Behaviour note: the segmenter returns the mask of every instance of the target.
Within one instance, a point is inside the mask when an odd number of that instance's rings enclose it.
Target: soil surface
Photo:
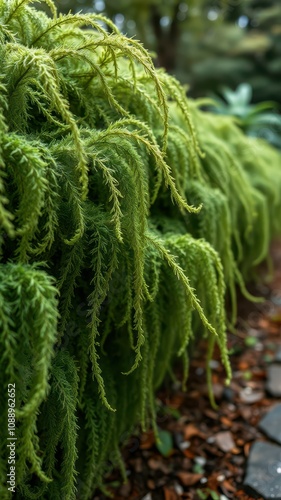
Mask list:
[[[257,441],[268,440],[258,427],[260,420],[277,403],[281,403],[281,399],[271,396],[267,387],[269,367],[275,359],[278,351],[280,357],[281,338],[281,239],[272,245],[271,252],[273,263],[273,274],[268,282],[268,269],[262,266],[259,273],[259,283],[249,287],[253,294],[264,297],[264,303],[252,303],[239,296],[238,301],[238,317],[235,331],[227,333],[233,376],[230,386],[224,387],[224,374],[218,351],[212,358],[212,378],[217,409],[212,408],[208,396],[206,381],[205,361],[201,353],[205,348],[204,343],[200,344],[192,357],[187,392],[182,392],[180,383],[167,383],[158,394],[159,417],[158,422],[161,444],[157,444],[153,432],[149,432],[137,437],[132,436],[123,451],[127,478],[126,484],[122,479],[119,471],[113,471],[106,480],[106,486],[114,499],[157,500],[176,500],[181,499],[202,500],[247,500],[263,498],[246,491],[243,486],[248,456],[252,444]],[[107,497],[102,493],[96,493],[93,500],[102,500]]]

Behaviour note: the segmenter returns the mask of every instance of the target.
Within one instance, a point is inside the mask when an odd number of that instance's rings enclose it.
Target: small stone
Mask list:
[[[268,392],[274,397],[281,397],[281,365],[279,364],[271,364],[268,368],[268,373],[267,371],[268,379],[266,387]]]
[[[254,347],[254,350],[258,352],[262,352],[264,350],[264,346],[262,342],[258,342]]]
[[[216,383],[212,385],[213,390],[213,394],[215,398],[217,401],[222,399],[223,394],[224,390],[224,386],[222,384]]]
[[[271,301],[276,305],[281,305],[281,295],[277,292],[275,292],[271,298]]]
[[[183,441],[183,436],[181,432],[174,432],[173,437],[174,435],[174,440],[177,447],[180,448],[181,445]]]
[[[182,495],[184,493],[184,489],[183,488],[179,483],[175,483],[174,488],[174,489],[177,494],[178,495]]]
[[[215,369],[214,370],[219,368],[220,364],[217,360],[215,360],[211,359],[209,362],[209,366],[211,369]]]
[[[152,496],[151,493],[146,494],[143,498],[142,496],[142,500],[152,500]]]
[[[181,451],[183,451],[189,448],[191,444],[190,441],[182,441],[184,442],[180,443],[179,447]]]
[[[250,454],[248,459],[246,475],[244,482],[244,486],[248,489],[253,490],[265,500],[269,500],[273,498],[276,500],[281,500],[281,447],[279,446],[264,442],[260,442],[256,441],[250,449]]]
[[[255,392],[250,388],[252,387],[247,387],[241,390],[239,395],[241,402],[248,404],[253,404],[263,399],[264,395],[263,391],[255,391]]]
[[[223,391],[223,397],[225,400],[229,402],[233,402],[235,397],[235,393],[233,389],[229,387],[225,387]]]
[[[259,424],[259,428],[269,437],[280,444],[281,444],[281,404],[278,404],[265,415]]]
[[[205,466],[207,461],[205,457],[199,456],[198,456],[194,458],[194,462],[202,467],[204,467]]]
[[[223,431],[216,434],[215,439],[216,444],[220,450],[221,449],[224,452],[228,452],[234,448],[235,446],[231,432],[227,431]]]
[[[235,405],[231,403],[230,402],[227,406],[227,407],[230,412],[234,412],[236,409]]]

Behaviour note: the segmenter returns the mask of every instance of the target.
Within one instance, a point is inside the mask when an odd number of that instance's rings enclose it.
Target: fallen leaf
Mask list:
[[[182,449],[182,453],[184,454],[184,456],[190,459],[193,459],[195,455],[195,453],[188,449],[184,449],[183,451]]]
[[[153,431],[152,431],[141,434],[140,442],[140,448],[145,450],[148,449],[149,449],[154,445],[155,441],[155,436]]]
[[[178,500],[180,498],[179,496],[174,489],[169,488],[165,486],[163,489],[164,489],[164,499],[167,500]]]
[[[244,361],[240,361],[238,364],[238,367],[240,371],[243,371],[248,370],[249,366],[248,362]]]
[[[173,409],[179,409],[183,404],[186,396],[183,392],[182,394],[175,394],[167,400],[166,401],[166,406],[168,406]]]
[[[151,470],[159,470],[165,474],[169,474],[170,472],[170,468],[161,460],[156,459],[154,458],[150,458],[148,461],[148,465]]]
[[[236,490],[236,488],[229,480],[225,479],[222,486],[229,492],[235,492]]]
[[[244,453],[246,457],[248,457],[250,448],[251,447],[251,443],[249,442],[245,444],[244,447]]]
[[[204,414],[209,418],[213,420],[217,420],[219,418],[218,413],[213,410],[212,410],[208,408],[204,410]]]
[[[235,455],[239,455],[241,453],[241,449],[236,447],[234,447],[231,449],[231,453]]]
[[[191,486],[196,484],[203,476],[203,474],[191,473],[183,471],[177,473],[177,476],[181,482],[184,486]]]
[[[220,418],[221,423],[224,425],[228,427],[231,427],[232,425],[232,421],[228,418],[223,416],[223,417]]]
[[[149,478],[147,482],[147,486],[150,490],[154,490],[155,488],[155,484],[154,480],[150,479]]]
[[[187,440],[195,436],[201,437],[201,438],[205,439],[205,434],[200,431],[194,424],[190,423],[184,427],[184,439]]]

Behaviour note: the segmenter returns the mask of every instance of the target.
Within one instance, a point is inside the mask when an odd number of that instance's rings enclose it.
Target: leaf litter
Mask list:
[[[203,340],[196,348],[192,355],[187,391],[183,392],[179,383],[167,382],[158,393],[159,416],[158,421],[159,435],[157,440],[152,431],[145,432],[140,437],[133,436],[122,451],[128,480],[124,483],[118,470],[113,471],[106,479],[106,487],[113,499],[144,500],[238,500],[251,500],[259,498],[250,496],[243,487],[247,460],[251,447],[256,440],[263,441],[265,436],[258,427],[260,421],[272,407],[281,401],[267,391],[267,374],[271,363],[281,354],[281,239],[272,244],[271,253],[274,265],[274,273],[269,284],[267,280],[267,270],[262,266],[259,273],[260,279],[258,283],[250,287],[250,292],[264,297],[264,303],[251,303],[239,295],[238,300],[238,318],[234,333],[228,332],[228,343],[233,371],[233,378],[229,387],[223,387],[224,371],[220,363],[220,353],[215,351],[212,362],[212,381],[218,410],[214,410],[209,402],[205,376],[205,363],[201,354],[205,346]],[[94,495],[93,500],[106,500],[104,493],[98,492]]]

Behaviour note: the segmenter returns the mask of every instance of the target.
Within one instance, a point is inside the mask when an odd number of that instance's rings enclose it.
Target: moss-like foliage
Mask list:
[[[185,92],[174,79],[155,69],[148,54],[139,43],[124,36],[108,21],[100,16],[88,14],[58,16],[51,0],[47,4],[51,12],[50,16],[31,7],[28,0],[0,1],[0,291],[1,422],[0,497],[4,499],[11,497],[7,487],[7,388],[9,383],[16,383],[17,454],[16,469],[17,499],[90,499],[95,487],[102,485],[104,472],[114,463],[121,463],[119,445],[138,424],[147,425],[155,422],[154,392],[178,358],[183,362],[184,383],[188,373],[188,345],[202,334],[209,339],[207,366],[215,344],[219,345],[227,379],[231,376],[226,341],[225,290],[231,294],[235,318],[235,283],[246,293],[243,280],[257,263],[265,258],[272,235],[280,230],[281,200],[280,155],[264,143],[244,137],[230,118],[208,115],[199,110],[197,104],[186,100]]]

